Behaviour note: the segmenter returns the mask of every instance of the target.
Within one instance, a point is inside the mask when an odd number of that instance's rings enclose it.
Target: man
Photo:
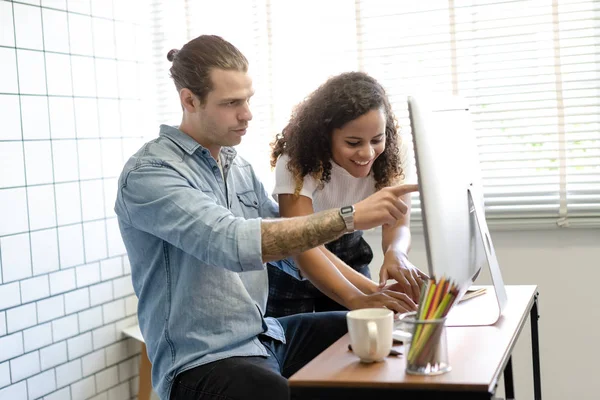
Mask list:
[[[231,44],[216,36],[202,36],[187,43],[180,51],[172,50],[167,57],[174,63],[170,71],[180,98],[183,114],[180,128],[162,125],[158,138],[146,144],[127,162],[121,175],[115,209],[131,265],[133,285],[139,299],[138,316],[152,368],[153,385],[162,399],[288,399],[289,391],[286,379],[346,332],[345,314],[336,312],[305,314],[278,319],[264,318],[268,287],[265,262],[283,259],[337,238],[353,229],[367,229],[384,224],[394,224],[408,209],[399,197],[416,189],[415,185],[399,186],[382,190],[351,208],[328,210],[305,217],[278,219],[278,207],[267,194],[248,163],[236,155],[232,146],[239,144],[252,117],[248,103],[253,91],[246,58]],[[414,303],[405,294],[383,291],[374,299],[397,310],[414,308]],[[278,263],[282,268],[294,273],[285,263]]]

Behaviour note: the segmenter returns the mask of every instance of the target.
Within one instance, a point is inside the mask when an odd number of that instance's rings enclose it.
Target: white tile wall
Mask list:
[[[88,376],[102,370],[106,367],[105,354],[105,349],[100,350],[96,351],[87,355],[82,358],[82,362],[83,374],[84,376]]]
[[[118,367],[114,366],[100,372],[95,375],[96,379],[96,385],[99,392],[105,390],[118,384],[119,380]]]
[[[64,315],[64,300],[63,296],[55,296],[44,300],[38,301],[37,304],[38,322],[41,323],[53,320]]]
[[[92,284],[96,283],[100,281],[99,263],[94,263],[85,265],[76,268],[76,277],[77,287],[88,286]],[[126,279],[130,281],[130,277],[128,276],[121,279]]]
[[[90,300],[89,289],[86,287],[81,289],[69,292],[64,295],[65,299],[65,308],[66,314],[69,314],[86,309],[90,307]]]
[[[98,89],[98,97],[111,97],[115,98],[119,97],[119,88],[117,84],[117,62],[113,60],[99,58],[96,61],[96,85]],[[119,113],[112,113],[112,117],[105,122],[117,121],[117,124],[119,120],[113,117]],[[114,40],[114,36],[112,34],[104,40],[110,39]],[[118,112],[119,104],[114,101],[117,112]],[[100,118],[101,122],[102,118]]]
[[[82,140],[78,141],[79,171],[80,175],[80,179],[96,179],[102,177],[102,160],[100,142],[98,139],[91,139],[89,140]],[[96,130],[94,135],[98,136],[98,131]],[[78,127],[78,134],[80,133],[79,126]]]
[[[20,235],[6,236],[1,238],[0,241],[2,268],[3,281],[6,283],[32,276],[31,267],[29,234],[18,234]]]
[[[57,387],[61,387],[77,381],[81,379],[82,377],[81,359],[75,360],[57,367],[56,370],[56,379]]]
[[[123,362],[118,365],[119,369],[119,377],[120,381],[124,381],[129,379],[135,376],[139,370],[139,357],[133,357]]]
[[[27,380],[27,385],[29,392],[29,399],[31,400],[36,399],[49,393],[56,389],[56,385],[55,370],[49,370],[37,375],[32,377]],[[23,399],[26,397],[22,397]]]
[[[125,317],[125,303],[123,299],[121,299],[106,304],[102,306],[103,310],[104,322],[105,324],[116,321]]]
[[[104,204],[103,183],[101,179],[94,180],[86,181],[81,182],[81,196],[83,220],[86,221],[97,220],[105,217],[104,212]]]
[[[90,287],[91,304],[92,306],[100,304],[105,303],[113,299],[112,282],[106,282],[91,286]]]
[[[27,188],[28,203],[29,221],[31,230],[36,230],[48,228],[56,226],[56,216],[54,196],[54,186],[50,184],[49,185],[33,186]],[[49,169],[52,173],[51,165]],[[56,234],[54,230],[54,235],[56,238]],[[40,199],[44,199],[44,201],[40,201]]]
[[[10,377],[10,373],[9,362],[3,362],[5,363],[0,363],[0,388],[9,385],[11,381]]]
[[[130,388],[136,380],[138,344],[123,337],[121,330],[136,323],[135,308],[137,303],[130,280],[130,270],[113,209],[118,177],[125,160],[141,142],[142,133],[138,135],[141,105],[139,85],[140,65],[145,65],[137,44],[148,40],[134,24],[145,4],[134,5],[102,0],[22,0],[15,2],[0,0],[0,119],[4,127],[0,132],[0,312],[0,400],[18,399],[77,400],[93,397],[104,400],[129,399],[132,394]]]
[[[44,56],[41,52],[26,50],[17,50],[17,54],[18,80],[20,93],[25,94],[37,94],[42,95],[46,94],[46,81],[44,67]]]
[[[96,396],[95,396],[89,400],[108,400],[108,392],[104,392],[100,394]]]
[[[14,21],[16,33],[16,47],[43,50],[42,25],[41,10],[39,7],[35,7],[19,4],[14,4],[13,8],[14,16]]]
[[[0,45],[5,46],[14,46],[14,30],[13,19],[12,4],[8,2],[0,2]]]
[[[46,97],[38,96],[34,96],[22,95],[20,99],[22,130],[23,139],[27,140],[32,139],[50,139],[48,106],[48,100]],[[33,182],[29,181],[27,182],[30,184]]]
[[[14,189],[8,189],[0,190],[0,217],[3,222],[0,226],[0,235],[7,235],[27,231],[29,221],[27,213],[26,188],[16,188]],[[14,205],[12,207],[8,205]]]
[[[95,377],[91,376],[87,378],[75,383],[71,387],[71,391],[73,399],[88,399],[92,397],[96,394],[96,390]]]
[[[27,352],[43,347],[52,343],[52,330],[51,323],[45,323],[26,330],[23,332],[24,336],[24,351]]]
[[[115,298],[123,297],[134,293],[133,287],[130,276],[126,276],[121,278],[113,280],[113,293]],[[127,298],[126,300],[126,309],[127,307]],[[136,296],[131,296],[134,297]]]
[[[19,101],[19,97],[15,95],[0,95],[0,109],[4,110],[3,121],[4,128],[0,134],[0,138],[3,140],[19,140],[22,138],[21,129],[21,123]],[[0,9],[2,9],[3,5],[8,3],[2,2],[0,4]],[[0,11],[0,18],[3,18],[2,11]],[[0,26],[0,36],[2,28],[4,27]]]
[[[65,12],[47,9],[43,9],[42,12],[43,19],[44,39],[45,50],[54,52],[67,53],[69,52],[69,38],[67,13]]]
[[[69,387],[66,387],[46,396],[44,396],[44,400],[72,400],[82,399],[85,397],[71,397],[71,391]]]
[[[53,165],[55,182],[63,182],[74,181],[79,179],[78,169],[77,148],[76,140],[58,140],[53,142],[52,150],[53,152]]]
[[[37,321],[36,308],[35,303],[31,303],[29,304],[9,309],[6,313],[8,332],[9,333],[20,331],[31,326],[36,325]]]
[[[94,350],[97,350],[99,348],[108,346],[116,341],[116,332],[114,323],[109,325],[106,325],[99,328],[93,330],[93,342]]]
[[[42,371],[52,367],[65,363],[67,360],[67,349],[66,342],[63,341],[58,343],[44,348],[40,350],[40,357]]]
[[[99,57],[114,58],[115,56],[114,22],[110,20],[98,18],[92,18],[92,24],[94,33],[93,37],[95,57]]]
[[[58,234],[55,228],[34,232],[32,232],[30,236],[32,253],[32,269],[33,275],[38,275],[58,270],[59,266],[58,239]],[[27,295],[35,298],[36,293],[28,293]],[[52,199],[52,204],[54,204],[53,197]],[[45,277],[46,281],[49,278]]]
[[[76,96],[96,96],[96,86],[94,76],[95,67],[93,58],[81,56],[72,56],[71,59],[72,76],[73,84],[73,94]]]
[[[76,138],[75,129],[74,101],[72,98],[50,97],[49,100],[50,126],[51,136],[54,139],[69,138]]]
[[[32,352],[19,357],[15,358],[10,361],[11,375],[11,380],[14,382],[27,378],[40,372],[40,368],[39,355],[37,351],[36,352]]]
[[[8,360],[16,356],[23,354],[23,346],[22,333],[18,332],[11,335],[0,337],[0,362]]]
[[[44,184],[53,182],[52,160],[51,144],[50,141],[39,141],[27,142],[24,143],[24,149],[26,168],[26,174],[27,184],[30,185]]]
[[[24,156],[23,147],[21,142],[5,142],[0,144],[0,161],[2,168],[0,171],[0,187],[7,187],[20,186],[25,184],[25,173],[23,168],[12,168],[16,165],[23,165],[24,161]],[[2,204],[8,204],[5,200]]]
[[[54,342],[59,341],[76,335],[79,333],[78,328],[78,322],[77,315],[71,315],[52,321],[53,336]]]
[[[109,390],[108,393],[108,399],[111,400],[128,400],[130,397],[130,389],[129,384],[130,383],[126,382],[121,384],[116,387]]]
[[[4,312],[0,312],[0,336],[4,336],[7,332],[6,321],[6,313],[3,311]]]
[[[73,89],[71,79],[71,57],[65,54],[46,53],[46,75],[48,83],[48,95],[69,96],[73,94]]]
[[[72,182],[68,183],[55,184],[56,199],[57,215],[58,224],[63,225],[75,223],[81,221],[81,204],[79,184],[78,182]],[[82,236],[80,232],[78,236]]]
[[[69,14],[70,47],[71,53],[75,54],[93,56],[93,43],[91,19],[89,16],[86,16],[74,14]]]
[[[91,12],[94,16],[107,18],[112,19],[113,17],[113,3],[100,0],[91,0]]]
[[[17,305],[21,303],[20,296],[21,298],[20,287],[18,282],[8,284],[0,285],[0,309],[5,309]]]
[[[122,261],[121,257],[114,258],[103,260],[100,263],[101,278],[103,281],[117,277],[121,276],[123,274]]]
[[[78,316],[79,321],[80,331],[84,332],[98,327],[102,325],[102,307],[98,306],[79,313]]]
[[[50,286],[50,291],[51,295],[53,295],[71,290],[76,287],[75,278],[75,272],[73,268],[62,271],[56,272],[49,274]]]
[[[49,296],[49,281],[47,275],[37,277],[20,281],[22,297],[23,303],[27,302],[45,298]]]
[[[68,10],[71,11],[83,14],[91,14],[91,4],[89,0],[67,0],[67,2]]]
[[[5,93],[18,93],[16,52],[14,49],[6,48],[0,48],[0,57],[3,61],[0,65],[0,92]]]
[[[69,359],[73,359],[78,358],[92,351],[92,337],[90,332],[88,332],[68,340],[67,342],[68,350],[68,355]]]
[[[110,366],[118,363],[124,360],[128,357],[128,340],[122,340],[105,348],[106,360],[106,364]]]
[[[67,1],[65,0],[41,0],[41,5],[45,7],[53,8],[62,10],[66,10],[67,8]]]
[[[98,122],[98,112],[97,99],[81,98],[76,98],[74,101],[76,119],[76,132],[78,138],[92,138],[99,137]]]
[[[0,389],[0,400],[26,399],[27,399],[27,388],[25,382],[19,382],[17,384]]]

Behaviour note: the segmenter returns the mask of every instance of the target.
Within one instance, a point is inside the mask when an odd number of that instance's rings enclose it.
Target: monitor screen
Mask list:
[[[428,264],[429,274],[438,278],[444,276],[451,279],[465,289],[475,280],[486,261],[486,256],[469,193],[469,187],[476,187],[478,196],[474,201],[478,201],[483,210],[483,199],[476,141],[468,105],[463,99],[455,97],[435,96],[409,96],[409,112],[411,121],[414,147]]]

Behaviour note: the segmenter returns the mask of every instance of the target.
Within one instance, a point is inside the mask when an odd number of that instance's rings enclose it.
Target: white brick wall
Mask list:
[[[0,309],[4,309],[13,306],[17,305],[21,303],[20,296],[20,287],[18,282],[13,283],[4,285],[0,285]]]
[[[118,175],[125,160],[132,153],[123,154],[123,148],[133,149],[143,142],[142,137],[122,128],[143,119],[129,111],[142,95],[124,91],[101,74],[103,64],[119,67],[123,60],[108,57],[101,42],[91,40],[96,25],[106,28],[95,33],[115,32],[112,2],[96,1],[31,1],[13,2],[0,0],[0,20],[6,34],[0,36],[0,54],[14,60],[22,81],[16,81],[16,72],[0,75],[0,119],[8,128],[0,133],[0,151],[11,171],[0,170],[0,331],[0,400],[44,399],[49,400],[128,400],[136,394],[140,344],[123,337],[121,330],[136,323],[137,302],[131,282],[130,269],[113,210]],[[150,19],[140,19],[144,5],[139,4],[130,15],[120,13],[118,25],[128,26],[140,36],[135,40],[140,43],[150,37],[143,26],[132,26]],[[129,52],[119,52],[129,54],[128,64],[144,68],[144,61]],[[123,42],[117,35],[111,43],[119,47]]]
[[[65,310],[67,314],[70,314],[82,310],[89,308],[90,302],[89,290],[87,287],[82,289],[76,290],[65,294]]]
[[[64,307],[64,298],[61,294],[61,296],[56,296],[37,302],[37,306],[38,320],[39,323],[50,321],[65,314]]]
[[[82,376],[81,359],[77,359],[75,360],[59,366],[56,369],[56,382],[58,387],[62,387],[74,382],[80,380]]]
[[[91,286],[90,289],[91,304],[92,306],[104,303],[109,301],[113,299],[112,282],[108,281],[110,282],[106,282]]]
[[[29,393],[29,399],[31,400],[36,399],[49,393],[50,393],[56,389],[56,385],[55,370],[49,370],[42,373],[32,377],[27,380],[27,385]]]
[[[84,332],[102,325],[102,307],[98,306],[85,311],[83,311],[78,314],[80,330]]]
[[[79,399],[83,399],[86,397],[75,397],[75,395],[71,396],[71,391],[69,387],[66,387],[51,394],[43,397],[44,400],[64,400]]]
[[[43,370],[59,365],[67,361],[67,349],[66,342],[63,341],[58,343],[44,348],[40,350],[40,355],[41,365]]]
[[[20,282],[21,286],[22,300],[24,303],[48,297],[49,296],[48,275],[38,277],[24,280]]]
[[[27,352],[43,347],[52,343],[52,327],[51,323],[45,323],[28,329],[23,332],[24,336],[24,351]]]
[[[6,313],[4,312],[0,312],[0,336],[2,336],[6,334],[7,333],[6,320]]]
[[[87,399],[93,397],[96,393],[95,376],[91,376],[86,378],[71,385],[71,391],[73,399]]]
[[[23,333],[19,332],[14,334],[1,337],[0,340],[0,362],[7,360],[19,355],[23,354],[23,343],[22,334]]]
[[[37,322],[36,308],[34,302],[26,305],[18,307],[8,310],[6,314],[7,320],[8,333],[12,333],[32,326],[36,324]]]
[[[39,356],[38,352],[32,352],[19,357],[15,358],[10,361],[11,377],[11,381],[19,381],[23,379],[27,378],[40,372],[40,367]]]

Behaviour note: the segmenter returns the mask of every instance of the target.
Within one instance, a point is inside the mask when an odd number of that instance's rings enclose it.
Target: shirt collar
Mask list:
[[[204,154],[204,149],[207,153],[209,151],[207,150],[187,134],[183,132],[176,127],[162,124],[160,127],[160,131],[159,135],[167,137],[175,143],[190,155],[200,148],[202,149]],[[220,153],[230,160],[234,158],[237,154],[236,150],[231,147],[222,147]]]

